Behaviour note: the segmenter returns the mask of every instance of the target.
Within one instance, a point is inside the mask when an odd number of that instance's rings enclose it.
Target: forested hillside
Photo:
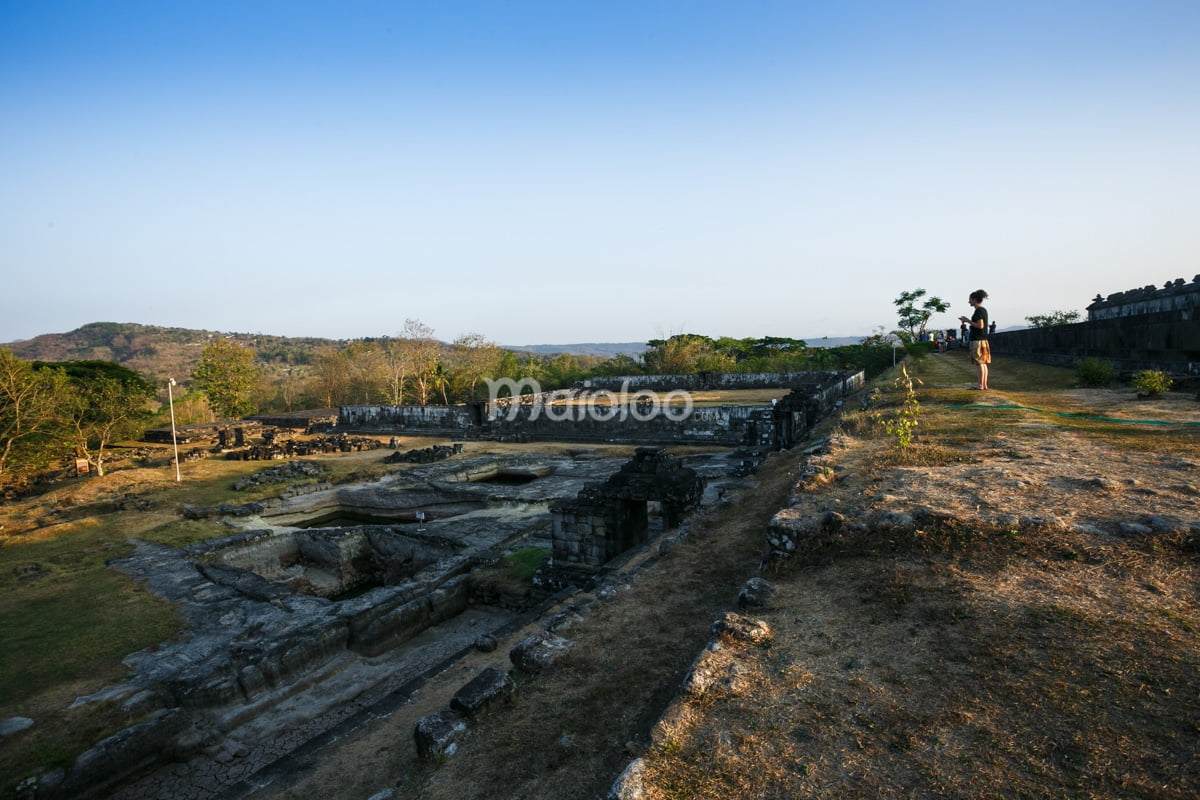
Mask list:
[[[197,368],[204,345],[218,338],[226,338],[253,349],[261,362],[294,365],[306,365],[317,348],[339,345],[335,340],[315,338],[294,338],[261,334],[231,333],[126,323],[99,322],[88,324],[68,333],[41,335],[31,339],[1,345],[24,360],[53,362],[101,360],[113,362],[137,371],[152,381],[161,381],[173,376],[183,381]]]

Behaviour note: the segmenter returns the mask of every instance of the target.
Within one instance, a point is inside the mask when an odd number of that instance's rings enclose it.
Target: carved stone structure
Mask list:
[[[1161,289],[1151,285],[1141,288],[1112,294],[1105,297],[1098,294],[1087,308],[1089,321],[1118,318],[1158,312],[1178,310],[1200,311],[1200,275],[1195,275],[1191,283],[1187,283],[1181,278],[1166,282]]]
[[[554,517],[552,558],[555,568],[582,568],[594,570],[618,555],[648,540],[648,502],[655,501],[661,505],[664,530],[676,527],[685,513],[699,504],[704,490],[704,480],[659,447],[642,447],[637,450],[635,457],[604,483],[585,487],[574,500],[561,501],[551,506]]]

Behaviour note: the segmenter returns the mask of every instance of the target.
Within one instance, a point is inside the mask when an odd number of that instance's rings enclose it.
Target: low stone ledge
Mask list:
[[[515,687],[510,675],[491,667],[485,669],[458,691],[450,701],[450,708],[472,718],[476,717],[488,706],[495,701],[509,696]]]
[[[80,796],[127,775],[143,765],[161,757],[164,748],[184,726],[186,717],[180,708],[155,712],[148,721],[129,727],[101,741],[78,757],[61,782],[46,797],[55,799]],[[39,787],[38,798],[43,797],[43,787]]]

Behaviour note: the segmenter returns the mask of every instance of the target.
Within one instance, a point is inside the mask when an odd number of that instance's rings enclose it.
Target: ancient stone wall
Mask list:
[[[634,442],[641,444],[709,444],[718,446],[788,448],[803,440],[815,422],[834,408],[843,398],[865,386],[865,375],[859,370],[785,373],[717,374],[599,378],[568,391],[569,403],[551,406],[554,393],[522,396],[516,405],[505,398],[487,413],[480,404],[457,406],[350,406],[341,408],[338,428],[374,432],[490,438],[507,441]],[[691,407],[677,405],[662,407],[605,392],[658,392],[662,401],[669,392],[679,404],[689,392],[716,389],[734,389],[791,388],[791,394],[775,405],[731,405]]]
[[[1081,323],[998,333],[989,338],[994,354],[1061,366],[1070,367],[1085,358],[1098,358],[1111,362],[1123,374],[1145,369],[1155,369],[1179,376],[1200,376],[1200,323],[1197,319],[1200,306],[1094,319]],[[1199,291],[1192,296],[1200,298]]]
[[[619,392],[623,389],[631,391],[644,390],[665,393],[675,390],[694,391],[768,389],[775,388],[794,388],[816,384],[823,385],[836,382],[845,377],[846,373],[835,371],[803,371],[805,372],[733,373],[704,372],[682,375],[642,375],[590,378],[576,385],[576,389]]]
[[[402,431],[414,434],[460,434],[470,428],[475,421],[471,406],[361,406],[344,406],[339,409],[338,428],[380,432],[397,432]]]

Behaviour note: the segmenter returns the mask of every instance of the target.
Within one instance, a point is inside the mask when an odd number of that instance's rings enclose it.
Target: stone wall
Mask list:
[[[379,433],[487,438],[511,441],[558,441],[587,443],[632,442],[643,444],[707,444],[729,447],[790,448],[805,438],[817,420],[834,409],[843,398],[866,385],[862,371],[819,371],[815,372],[633,376],[593,379],[567,392],[573,404],[551,406],[552,395],[523,395],[515,406],[506,398],[488,413],[481,403],[463,406],[347,406],[340,409],[339,429]],[[669,392],[683,393],[717,389],[735,389],[790,388],[792,393],[775,405],[732,405],[693,407],[689,414],[684,407],[656,408],[646,403],[618,405],[624,398],[596,397],[597,393],[628,391]]]
[[[462,405],[448,406],[423,406],[406,405],[402,406],[344,406],[339,409],[338,428],[385,433],[403,432],[416,435],[461,435],[479,421],[471,406]]]
[[[1160,370],[1176,376],[1200,376],[1200,324],[1197,320],[1197,308],[1177,308],[1133,315],[1094,319],[1081,323],[998,333],[989,338],[994,354],[1070,368],[1084,358],[1094,357],[1112,362],[1119,372],[1127,374],[1144,369]]]
[[[559,501],[550,507],[554,517],[552,540],[552,564],[559,569],[584,568],[593,571],[621,553],[648,540],[648,501],[660,503],[664,529],[676,528],[686,512],[698,506],[704,490],[704,480],[660,447],[639,447],[634,457],[604,483],[587,486],[572,500]]]
[[[843,379],[847,373],[835,371],[807,371],[779,373],[727,373],[705,372],[681,375],[641,375],[591,378],[577,384],[575,388],[587,391],[607,391],[618,392],[624,389],[631,391],[644,390],[665,393],[673,390],[698,391],[792,388],[833,383]]]

